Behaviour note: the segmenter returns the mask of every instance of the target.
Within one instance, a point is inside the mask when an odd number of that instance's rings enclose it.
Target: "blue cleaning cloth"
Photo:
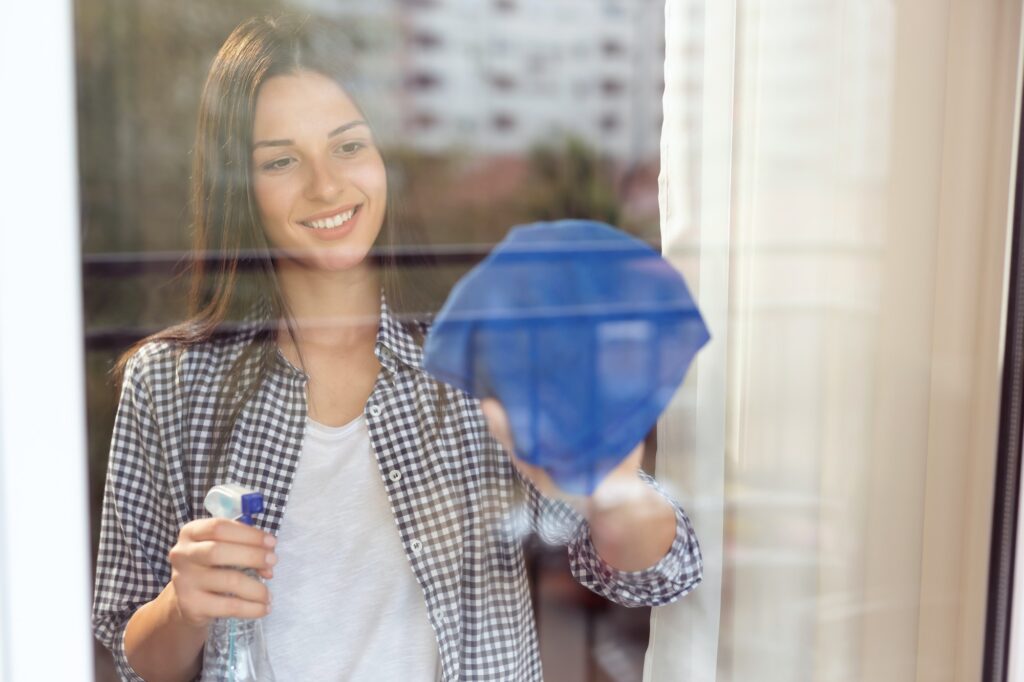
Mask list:
[[[694,355],[711,337],[680,273],[647,244],[603,223],[581,220],[563,220],[516,227],[486,258],[456,284],[429,331],[424,348],[424,369],[435,377],[478,398],[494,397],[506,408],[518,458],[543,468],[562,490],[589,495],[647,434],[678,388]]]

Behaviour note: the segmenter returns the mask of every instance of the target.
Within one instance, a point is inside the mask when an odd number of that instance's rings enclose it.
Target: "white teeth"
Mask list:
[[[326,219],[311,221],[302,224],[317,229],[330,229],[338,227],[349,220],[357,210],[354,208],[344,213],[336,215],[330,218]]]

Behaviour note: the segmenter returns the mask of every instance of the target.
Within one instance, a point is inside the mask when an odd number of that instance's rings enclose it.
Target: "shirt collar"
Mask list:
[[[396,360],[413,369],[422,370],[423,351],[410,332],[408,326],[419,324],[414,320],[402,321],[400,314],[392,310],[387,303],[383,288],[381,292],[380,319],[374,352],[382,366],[391,371],[396,371]]]

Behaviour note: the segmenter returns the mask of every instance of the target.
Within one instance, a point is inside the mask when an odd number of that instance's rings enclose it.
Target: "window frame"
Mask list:
[[[0,171],[0,197],[5,207],[5,220],[0,232],[0,549],[0,679],[17,682],[39,679],[41,669],[49,679],[79,679],[93,671],[93,641],[90,624],[90,582],[81,293],[73,15],[72,2],[20,2],[0,5],[0,88],[7,93],[31,93],[20,106],[0,107],[0,127],[8,133],[6,151],[12,163]],[[50,36],[45,50],[38,49],[40,36]],[[45,74],[45,87],[39,87],[41,74]]]

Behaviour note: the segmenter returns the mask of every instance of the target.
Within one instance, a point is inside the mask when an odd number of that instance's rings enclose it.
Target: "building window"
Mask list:
[[[602,79],[600,86],[602,93],[607,96],[615,96],[621,94],[625,87],[623,82],[619,80],[611,78]]]
[[[505,132],[513,130],[516,126],[516,119],[511,114],[505,113],[498,113],[491,118],[492,127],[496,130]]]
[[[409,119],[410,126],[415,130],[429,130],[437,127],[438,121],[437,117],[433,114],[429,112],[418,112]]]
[[[621,122],[619,118],[614,114],[604,114],[599,120],[599,126],[603,132],[612,132],[620,128]]]
[[[506,74],[491,74],[488,78],[488,80],[495,89],[501,91],[507,91],[515,89],[517,85],[516,81],[513,77]]]
[[[409,76],[406,81],[407,86],[411,89],[418,90],[428,90],[437,88],[440,84],[440,79],[436,75],[426,72],[415,73]]]
[[[411,43],[418,47],[430,49],[439,47],[443,42],[440,36],[427,31],[416,31],[411,38]]]
[[[622,56],[625,52],[625,48],[620,41],[612,39],[606,39],[602,41],[601,46],[602,53],[606,56]]]

